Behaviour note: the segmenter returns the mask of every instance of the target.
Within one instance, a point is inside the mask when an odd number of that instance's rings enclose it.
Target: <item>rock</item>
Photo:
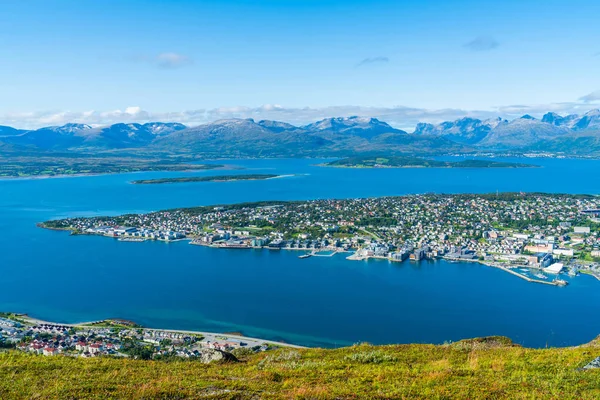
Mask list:
[[[583,367],[583,370],[598,369],[600,368],[600,357],[597,357],[589,363]]]
[[[226,361],[233,362],[238,362],[237,358],[233,354],[219,350],[215,349],[203,349],[199,351],[198,360],[203,363],[209,363],[217,361],[218,362]]]
[[[511,339],[507,337],[499,336],[491,336],[489,337],[484,337],[480,338],[470,339],[461,340],[457,342],[449,344],[450,347],[455,349],[471,351],[474,350],[480,350],[496,348],[519,347],[521,346],[513,343]]]

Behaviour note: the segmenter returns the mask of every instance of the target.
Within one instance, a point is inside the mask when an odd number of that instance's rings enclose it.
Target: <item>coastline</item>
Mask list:
[[[408,260],[398,260],[383,256],[367,256],[357,255],[357,250],[342,250],[335,248],[325,248],[321,249],[307,248],[276,247],[262,246],[231,246],[198,242],[196,237],[189,236],[184,238],[171,240],[167,240],[152,238],[147,238],[138,241],[141,242],[150,241],[155,242],[159,241],[166,242],[188,241],[190,245],[229,250],[242,250],[303,251],[309,256],[331,257],[343,253],[353,253],[345,259],[351,261],[369,261],[369,259],[386,260],[393,263],[402,263]],[[532,278],[514,271],[510,268],[490,262],[477,259],[459,259],[443,256],[438,256],[434,260],[443,260],[451,262],[458,262],[475,263],[485,266],[502,270],[518,277],[528,282],[560,287],[567,286],[569,282],[559,279],[557,274],[556,280],[548,281]],[[119,240],[119,238],[105,235],[99,235],[92,233],[76,233],[72,228],[56,228],[44,226],[43,222],[36,225],[41,228],[57,231],[69,231],[73,235],[100,236]],[[588,274],[594,277],[600,281],[600,277],[594,274]],[[320,255],[319,252],[329,252],[332,254]],[[126,242],[138,242],[134,240],[123,240]]]
[[[167,184],[190,183],[209,183],[214,182],[221,183],[225,182],[248,181],[253,181],[275,179],[294,176],[294,174],[289,174],[287,175],[276,175],[261,177],[243,178],[247,175],[239,175],[235,177],[229,177],[232,179],[218,179],[226,176],[225,176],[191,177],[163,178],[140,180],[134,180],[129,182],[130,184],[137,185],[156,185]]]
[[[189,330],[169,329],[141,326],[130,329],[141,329],[145,331],[156,331],[174,333],[179,333],[197,335],[201,335],[205,337],[211,337],[226,338],[221,340],[233,339],[243,341],[243,340],[264,343],[276,346],[301,349],[309,347],[294,344],[271,340],[240,335],[239,333],[215,332]],[[37,325],[45,324],[48,325],[56,325],[77,328],[98,328],[93,324],[97,324],[111,319],[108,319],[76,323],[64,323],[54,322],[32,317],[27,314],[14,314],[19,318],[30,324]]]
[[[364,166],[342,165],[314,164],[314,166],[321,167],[335,168],[350,169],[520,169],[539,168],[543,168],[543,166],[536,165],[520,166],[498,166],[476,167],[445,166],[431,166],[415,165],[393,166]]]
[[[73,178],[103,176],[126,174],[147,173],[154,172],[194,172],[226,170],[236,170],[245,169],[245,168],[232,165],[224,165],[214,168],[193,168],[187,169],[165,170],[142,170],[122,172],[99,172],[85,173],[67,174],[45,175],[23,176],[1,176],[0,181],[10,181],[17,180],[15,181],[38,180],[50,179]],[[203,165],[212,165],[210,164],[200,164]]]

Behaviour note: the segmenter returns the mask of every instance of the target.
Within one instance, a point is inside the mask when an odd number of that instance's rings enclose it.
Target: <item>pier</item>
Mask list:
[[[555,280],[556,281],[545,281],[543,280],[530,278],[517,272],[505,267],[497,265],[491,264],[484,264],[495,268],[496,268],[500,269],[516,276],[529,282],[537,283],[555,286],[563,286],[563,284],[562,284]]]

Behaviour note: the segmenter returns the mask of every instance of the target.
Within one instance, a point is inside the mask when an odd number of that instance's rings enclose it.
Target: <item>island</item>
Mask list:
[[[254,180],[262,180],[280,177],[280,175],[268,174],[241,174],[239,175],[228,175],[206,176],[180,177],[137,180],[130,182],[133,184],[157,184],[180,183],[205,182],[224,182],[231,181]]]
[[[600,233],[600,197],[591,195],[528,193],[493,193],[489,194],[432,194],[356,199],[331,199],[300,201],[270,201],[185,208],[148,213],[101,217],[78,217],[49,221],[39,224],[44,228],[68,231],[76,235],[100,235],[128,242],[155,240],[166,241],[189,240],[191,244],[226,249],[299,250],[299,257],[331,256],[348,252],[347,260],[382,259],[400,263],[405,261],[418,262],[435,259],[465,262],[475,262],[499,269],[530,282],[558,286],[567,285],[569,279],[581,273],[590,274],[600,280],[600,251],[597,244]]]
[[[531,164],[472,159],[460,161],[440,161],[415,157],[401,156],[358,156],[354,157],[349,157],[321,164],[319,166],[351,168],[536,168],[540,166]]]
[[[61,177],[62,176],[81,176],[92,175],[160,171],[164,172],[208,170],[219,169],[231,169],[235,167],[216,164],[205,164],[190,162],[196,160],[178,159],[148,158],[142,157],[116,156],[107,157],[82,155],[78,156],[68,156],[64,155],[56,156],[45,155],[25,156],[4,156],[0,154],[0,179]]]

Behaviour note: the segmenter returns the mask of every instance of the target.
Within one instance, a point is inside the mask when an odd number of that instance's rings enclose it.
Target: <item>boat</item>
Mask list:
[[[541,274],[537,273],[539,274],[534,274],[535,277],[541,279],[548,279],[548,277],[542,274]]]
[[[303,259],[311,257],[313,255],[310,253],[306,254],[304,254],[299,256],[298,258]]]

